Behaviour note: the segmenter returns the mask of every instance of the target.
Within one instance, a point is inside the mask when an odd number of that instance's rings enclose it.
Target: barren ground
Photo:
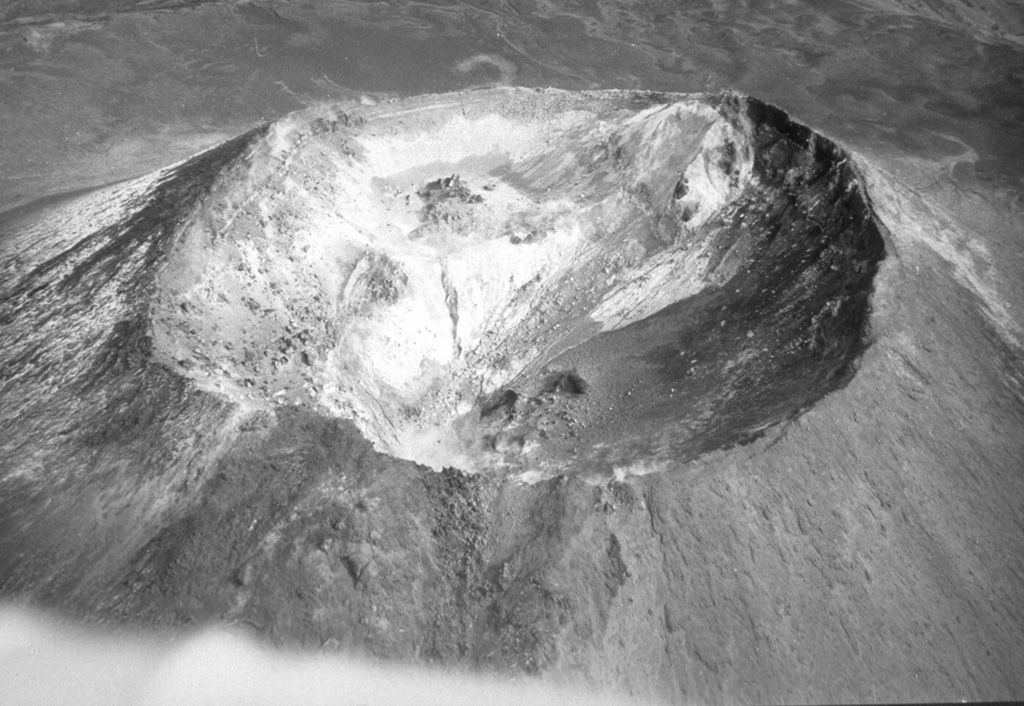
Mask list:
[[[467,3],[455,14],[398,4],[390,8],[204,4],[187,11],[102,14],[75,3],[76,16],[38,16],[23,2],[3,16],[3,203],[21,208],[0,214],[0,400],[0,589],[6,595],[100,623],[182,627],[211,621],[237,625],[275,643],[596,684],[652,699],[717,703],[1020,698],[1024,594],[1022,298],[1019,15],[1011,5],[982,5],[836,2],[812,12],[800,4],[680,10],[599,3],[569,15],[541,6],[495,15]],[[320,252],[308,226],[338,193],[298,182],[310,208],[294,211],[221,188],[258,162],[247,150],[270,134],[262,127],[157,177],[92,187],[150,171],[270,116],[324,97],[373,98],[495,81],[566,86],[700,90],[731,86],[777,103],[843,148],[885,245],[866,290],[854,277],[833,282],[864,314],[815,338],[815,327],[837,318],[831,289],[793,327],[756,318],[768,279],[679,262],[711,288],[657,317],[603,279],[606,260],[594,259],[592,290],[553,284],[548,294],[589,293],[521,332],[525,341],[551,342],[555,323],[577,322],[543,366],[495,367],[459,401],[457,385],[442,396],[435,428],[459,421],[458,453],[477,459],[476,475],[430,469],[456,461],[380,433],[369,400],[424,409],[409,359],[358,358],[347,379],[322,377],[353,340],[394,354],[403,339],[372,306],[398,302],[399,284],[431,293],[399,320],[423,323],[416,351],[455,365],[510,299],[463,295],[482,269],[473,263],[444,283],[440,269],[392,268],[430,250],[458,263],[464,237],[443,227],[395,234],[386,259],[343,249]],[[541,182],[558,168],[529,172],[522,154],[510,173],[484,161],[402,172],[367,184],[376,212],[348,222],[494,225],[502,243],[486,259],[559,282],[555,257],[513,259],[544,248],[536,233],[571,233],[573,209],[553,203],[549,220],[522,221],[523,173]],[[780,351],[806,336],[778,365],[742,355],[748,343]],[[670,365],[644,367],[668,344],[698,353]],[[668,179],[659,183],[681,219],[691,205]],[[858,272],[850,258],[831,271],[828,251],[811,250],[821,272]],[[312,150],[307,173],[342,168]],[[736,407],[711,404],[723,388],[735,391]],[[633,280],[643,259],[612,263]],[[722,282],[750,283],[754,296],[723,290]],[[540,295],[522,311],[543,312],[555,299]],[[672,402],[667,369],[688,395]],[[392,110],[353,102],[342,114]],[[706,312],[731,311],[716,333]],[[451,291],[460,291],[458,322],[452,317]],[[628,450],[610,461],[601,444]]]

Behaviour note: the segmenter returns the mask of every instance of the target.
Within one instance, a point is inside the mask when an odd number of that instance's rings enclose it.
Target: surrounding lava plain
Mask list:
[[[156,5],[147,10],[67,17],[32,15],[32,2],[12,3],[3,16],[0,204],[20,206],[0,214],[0,584],[2,596],[117,629],[230,625],[277,645],[596,686],[656,701],[716,703],[1020,698],[1024,593],[1021,211],[1019,11],[996,2],[855,2],[596,5],[566,10],[532,2],[496,15],[489,6],[340,3]],[[744,89],[790,109],[798,122],[760,101],[727,94],[481,92],[389,102],[388,95],[515,79],[531,85]],[[313,110],[267,125],[258,119],[328,97],[359,98],[363,101]],[[128,180],[206,147],[215,147],[166,169]]]

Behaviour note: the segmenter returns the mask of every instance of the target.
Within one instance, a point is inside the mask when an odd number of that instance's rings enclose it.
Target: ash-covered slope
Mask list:
[[[0,250],[4,277],[0,297],[0,400],[0,468],[2,472],[0,554],[5,589],[43,586],[71,590],[87,585],[95,573],[117,567],[157,525],[166,510],[193,491],[222,439],[222,428],[232,414],[228,402],[205,394],[153,361],[151,326],[156,276],[178,239],[179,230],[262,131],[257,130],[153,176],[68,198],[35,212],[22,209],[1,221]]]
[[[574,679],[650,697],[716,702],[1005,696],[1019,691],[1018,530],[1020,404],[1012,343],[982,315],[994,310],[920,243],[929,208],[868,164],[862,177],[839,147],[756,100],[733,97],[500,90],[302,114],[248,134],[156,175],[0,217],[4,285],[0,297],[0,591],[97,619],[179,626],[215,620],[248,627],[277,643]],[[878,185],[875,199],[908,266],[883,258],[882,229],[861,184]]]

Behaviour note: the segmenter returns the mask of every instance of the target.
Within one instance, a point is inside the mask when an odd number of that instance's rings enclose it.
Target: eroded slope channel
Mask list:
[[[248,406],[293,403],[352,419],[380,450],[415,461],[476,471],[504,470],[536,477],[579,472],[599,474],[645,472],[747,439],[802,410],[847,380],[864,344],[872,279],[884,244],[850,165],[838,147],[754,99],[617,93],[570,94],[552,91],[501,90],[342,112],[306,114],[282,123],[211,190],[210,198],[181,234],[159,282],[152,337],[157,360],[210,390]]]

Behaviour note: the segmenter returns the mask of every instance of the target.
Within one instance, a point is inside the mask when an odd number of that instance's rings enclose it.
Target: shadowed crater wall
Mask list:
[[[646,472],[716,449],[751,440],[768,427],[796,415],[848,381],[867,342],[869,305],[873,277],[885,251],[883,238],[845,154],[831,142],[790,121],[782,111],[752,99],[744,107],[753,127],[753,167],[750,180],[731,202],[690,237],[708,244],[710,272],[728,271],[730,276],[623,328],[601,333],[544,363],[538,372],[520,375],[510,385],[485,397],[473,419],[475,432],[496,452],[538,446],[535,455],[558,458],[559,464],[593,471]],[[715,165],[727,174],[735,174],[735,154],[727,147]],[[677,203],[685,202],[689,190],[683,177],[672,192]],[[654,219],[673,215],[671,203],[667,212],[654,212]]]

